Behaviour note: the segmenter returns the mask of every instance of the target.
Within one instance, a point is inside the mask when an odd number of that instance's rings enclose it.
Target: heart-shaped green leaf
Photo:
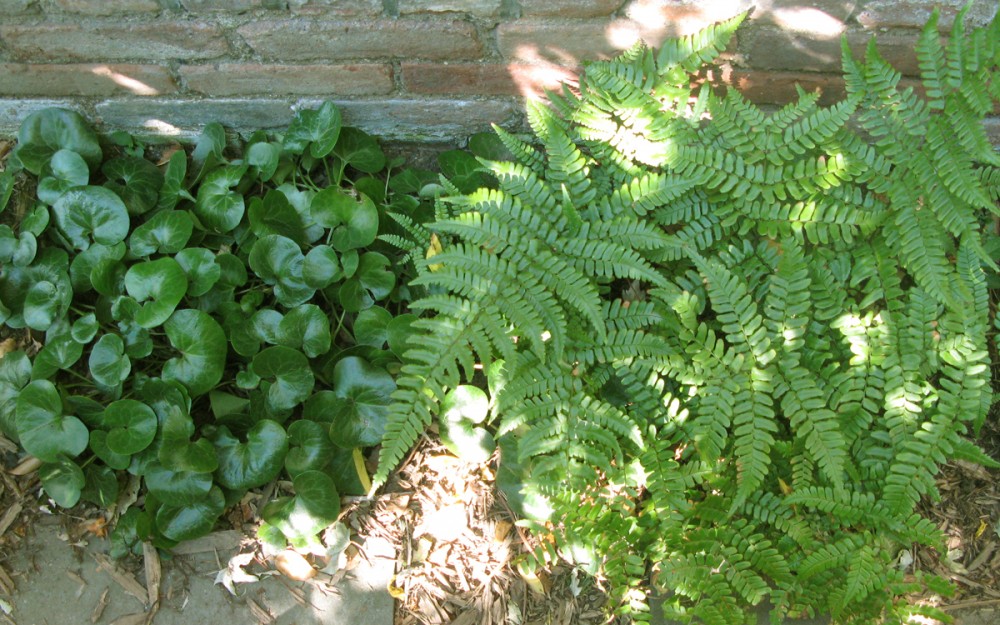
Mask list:
[[[169,158],[166,169],[163,174],[163,183],[160,190],[157,208],[168,211],[173,210],[182,198],[190,198],[185,182],[187,171],[187,156],[184,150],[177,150]]]
[[[15,235],[10,226],[0,224],[0,263],[5,264],[9,263],[21,267],[25,267],[31,264],[37,253],[37,239],[33,233],[22,231],[20,235]]]
[[[63,193],[71,188],[89,184],[90,172],[88,165],[80,155],[73,151],[64,149],[56,152],[44,168],[38,184],[37,193],[39,199],[50,205],[54,204]]]
[[[191,540],[206,535],[211,532],[216,522],[222,514],[225,508],[225,496],[218,487],[213,487],[209,493],[200,501],[183,506],[172,506],[164,505],[157,510],[155,520],[157,530],[168,539],[175,541]]]
[[[382,171],[386,162],[385,155],[375,138],[356,128],[344,128],[336,145],[334,153],[352,167],[361,172],[372,174]]]
[[[312,391],[315,379],[306,356],[300,351],[285,346],[275,346],[264,350],[255,355],[252,362],[252,370],[269,384],[266,395],[268,405],[271,409],[279,411],[293,408],[308,398]]]
[[[81,499],[106,509],[116,503],[118,496],[118,483],[115,471],[106,466],[102,466],[91,464],[84,472],[85,484],[81,494]]]
[[[183,309],[175,312],[163,326],[172,346],[180,352],[180,356],[168,360],[164,366],[162,376],[164,380],[175,380],[185,387],[192,398],[208,392],[221,380],[225,366],[228,347],[225,334],[218,322],[205,312],[192,309]]]
[[[358,313],[354,323],[354,339],[360,345],[365,345],[380,349],[384,346],[388,338],[388,325],[393,319],[391,313],[382,307],[374,306]]]
[[[55,462],[61,455],[75,457],[87,448],[89,433],[87,428],[77,417],[64,415],[62,403],[59,393],[54,384],[47,380],[37,380],[30,383],[21,390],[16,402],[16,425],[21,445],[28,452],[44,462]]]
[[[21,349],[5,354],[0,360],[0,432],[16,441],[17,437],[17,430],[15,421],[17,400],[21,389],[31,381],[32,363],[25,353]]]
[[[12,171],[6,171],[4,172],[0,172],[0,213],[2,213],[6,208],[13,192],[15,179]]]
[[[75,255],[70,266],[70,277],[74,292],[85,293],[95,288],[95,280],[101,284],[102,293],[110,297],[121,293],[124,289],[124,276],[126,269],[123,263],[116,262],[125,257],[126,247],[123,241],[111,246],[95,244]]]
[[[195,170],[194,183],[202,179],[208,172],[224,161],[223,152],[226,146],[226,139],[225,130],[219,122],[211,122],[206,124],[198,138],[194,149],[191,154],[191,160]]]
[[[248,432],[245,444],[234,437],[225,426],[220,427],[215,442],[219,457],[219,467],[216,474],[219,483],[229,489],[241,491],[265,484],[276,477],[281,471],[288,449],[288,438],[286,432],[277,422],[267,419],[257,422]]]
[[[251,318],[251,322],[254,333],[257,339],[270,344],[276,344],[278,341],[278,335],[280,324],[284,317],[280,312],[269,308],[264,308],[255,312]]]
[[[82,491],[86,484],[86,479],[82,470],[77,464],[67,458],[60,458],[56,461],[43,463],[39,470],[39,477],[46,494],[58,505],[64,508],[71,508],[79,502]]]
[[[37,204],[32,208],[28,209],[20,223],[20,230],[22,234],[29,232],[38,237],[47,229],[50,219],[49,208],[41,204]]]
[[[102,167],[102,172],[106,175],[107,181],[104,186],[115,192],[124,202],[130,214],[135,215],[143,214],[156,206],[160,190],[163,185],[163,176],[154,164],[145,159],[136,157],[118,157],[105,162]]]
[[[297,306],[311,299],[316,290],[305,284],[302,272],[305,259],[298,244],[286,237],[279,235],[267,235],[257,240],[254,244],[249,256],[249,263],[254,272],[269,285],[273,285],[275,296],[281,304],[289,308]]]
[[[106,409],[103,419],[105,426],[110,427],[106,443],[112,452],[122,455],[131,455],[137,453],[150,445],[155,437],[158,424],[156,415],[152,409],[144,403],[130,399],[123,399],[112,402]]]
[[[155,253],[164,254],[174,254],[183,249],[191,237],[194,227],[194,223],[189,213],[185,211],[166,210],[157,213],[144,223],[136,228],[129,239],[129,248],[132,254],[137,257],[148,256]]]
[[[470,421],[445,421],[440,429],[440,436],[442,443],[448,450],[461,459],[466,462],[478,464],[483,463],[490,459],[494,452],[496,445],[494,438],[488,431],[481,427],[474,427]]]
[[[390,350],[397,356],[401,358],[406,351],[411,347],[410,339],[417,331],[412,324],[419,318],[415,315],[410,313],[404,313],[393,318],[387,325],[387,339]]]
[[[315,289],[322,289],[343,278],[338,254],[332,247],[325,245],[314,246],[306,255],[302,268],[302,275],[304,283],[308,286]]]
[[[278,167],[281,153],[281,145],[277,143],[263,141],[251,144],[247,152],[246,159],[248,164],[257,169],[258,173],[258,179],[262,182],[267,182],[275,173]]]
[[[26,325],[34,330],[45,331],[54,323],[65,315],[72,300],[72,293],[65,293],[58,287],[50,282],[44,280],[35,283],[29,288],[25,298],[23,314]]]
[[[33,364],[32,379],[44,379],[51,378],[60,370],[68,370],[79,361],[83,352],[83,344],[77,341],[68,330],[51,335],[46,341],[45,346],[36,356]]]
[[[252,231],[259,237],[270,235],[280,235],[292,240],[299,244],[305,244],[307,240],[304,223],[301,215],[292,205],[284,194],[276,190],[271,190],[262,198],[255,198],[249,207],[248,216]]]
[[[262,509],[262,516],[266,522],[281,531],[287,539],[293,541],[309,539],[335,521],[340,511],[340,498],[332,479],[321,471],[306,471],[301,473],[292,480],[296,497],[280,499],[270,503]]]
[[[224,167],[213,171],[207,175],[199,188],[194,209],[196,216],[207,229],[213,232],[223,234],[232,231],[240,222],[244,216],[245,206],[243,195],[231,189],[239,184],[246,170],[246,165]]]
[[[335,393],[329,390],[321,390],[312,395],[303,405],[302,417],[308,420],[315,421],[320,423],[329,424],[334,417],[334,410],[333,406],[337,403],[338,399]]]
[[[481,187],[488,186],[492,183],[492,178],[484,169],[484,167],[475,156],[463,150],[451,150],[441,153],[438,157],[438,161],[442,174],[457,187],[463,193],[471,193]]]
[[[187,248],[176,254],[174,258],[182,268],[188,280],[188,294],[193,297],[200,297],[209,291],[218,281],[221,277],[221,268],[215,261],[215,255],[206,248]]]
[[[329,464],[334,448],[328,436],[327,427],[320,423],[306,419],[300,419],[289,426],[287,431],[290,445],[285,460],[285,469],[293,479],[302,472],[311,470],[320,471],[326,468]]]
[[[131,461],[130,456],[115,453],[107,446],[107,432],[103,430],[93,430],[90,434],[89,447],[99,459],[103,461],[105,465],[116,470],[124,470],[130,467]]]
[[[241,417],[247,414],[249,408],[250,402],[247,398],[234,395],[230,393],[216,391],[212,391],[209,396],[212,413],[216,420],[223,420],[235,416]]]
[[[145,482],[149,492],[168,505],[180,506],[192,503],[200,500],[208,494],[213,485],[212,475],[208,473],[199,473],[173,470],[154,464],[144,474]]]
[[[57,225],[76,250],[85,250],[94,242],[104,245],[113,245],[124,240],[129,231],[130,221],[126,206],[116,194],[106,188],[95,186],[82,186],[72,188],[63,193],[54,204],[52,210]]]
[[[130,554],[137,555],[142,554],[142,543],[148,539],[152,531],[152,522],[147,512],[136,507],[131,507],[122,515],[109,539],[109,553],[111,557],[117,559]]]
[[[328,187],[317,194],[313,200],[311,210],[313,219],[322,226],[332,229],[330,242],[336,250],[343,251],[365,247],[373,242],[378,232],[379,220],[378,211],[373,203],[366,195],[356,199],[337,187]]]
[[[319,307],[313,304],[304,304],[289,311],[281,320],[277,327],[276,344],[297,349],[301,349],[309,358],[314,358],[329,351],[332,339],[331,335],[330,320]]]
[[[468,148],[474,156],[487,160],[494,161],[509,161],[514,160],[514,156],[504,145],[497,134],[493,132],[481,132],[472,135],[469,139]]]
[[[155,260],[138,263],[129,267],[124,280],[127,293],[143,305],[135,320],[143,328],[154,328],[164,323],[171,315],[188,290],[188,281],[186,273],[180,263],[172,258],[167,257]]]
[[[369,307],[388,296],[395,284],[395,276],[391,270],[391,261],[380,253],[368,252],[361,256],[357,270],[353,276],[342,285],[339,291],[339,297],[342,307],[349,312],[357,312]]]
[[[38,176],[45,165],[57,151],[64,149],[76,152],[85,160],[92,171],[98,167],[102,160],[103,154],[96,134],[85,119],[75,111],[58,108],[48,108],[30,114],[21,125],[18,134],[18,144],[13,155],[32,173]]]
[[[131,363],[129,358],[125,353],[125,347],[122,338],[116,334],[104,334],[95,344],[91,352],[88,365],[93,378],[98,384],[107,389],[115,388],[125,380],[131,371]]]
[[[335,365],[332,382],[336,399],[329,408],[333,415],[330,431],[331,440],[341,448],[367,447],[379,444],[383,437],[391,394],[395,391],[396,385],[391,375],[360,358],[352,356],[341,360]]]
[[[342,118],[339,110],[332,102],[325,102],[318,110],[301,109],[297,113],[284,137],[283,144],[284,149],[294,154],[302,154],[308,146],[310,155],[316,158],[321,158],[329,154],[336,144],[341,132]]]
[[[99,327],[95,314],[89,313],[78,318],[71,326],[71,336],[73,340],[81,344],[89,343],[96,335]]]
[[[488,414],[490,405],[488,395],[481,389],[471,385],[459,385],[447,393],[441,404],[440,413],[442,422],[455,423],[464,421],[479,424],[483,422]]]

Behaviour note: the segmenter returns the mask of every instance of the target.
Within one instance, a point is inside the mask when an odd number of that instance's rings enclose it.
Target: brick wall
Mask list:
[[[721,79],[741,87],[758,104],[784,104],[794,96],[794,83],[822,91],[827,102],[841,94],[839,41],[843,34],[859,50],[872,34],[877,34],[883,54],[909,77],[917,72],[913,46],[933,4],[942,4],[941,33],[947,32],[963,0],[557,0],[0,0],[0,133],[10,133],[30,111],[55,104],[74,106],[109,128],[189,134],[208,121],[217,120],[237,129],[284,126],[294,108],[333,98],[342,107],[347,121],[389,139],[455,142],[496,122],[515,129],[523,125],[522,101],[573,77],[582,60],[612,56],[641,38],[654,46],[668,36],[688,33],[753,6],[754,14],[728,52]],[[986,24],[997,9],[997,0],[976,0],[970,16],[973,24]],[[1000,123],[990,120],[996,137],[1000,142]]]

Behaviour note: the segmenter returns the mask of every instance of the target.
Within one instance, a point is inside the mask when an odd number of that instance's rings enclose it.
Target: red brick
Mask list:
[[[750,67],[757,69],[826,72],[841,73],[841,45],[839,37],[823,38],[802,36],[767,27],[753,29],[752,37],[749,33],[744,37],[749,42],[745,49]],[[905,75],[916,75],[918,70],[914,49],[919,35],[917,31],[879,34],[877,38],[878,49],[883,57]],[[862,31],[852,31],[847,34],[848,41],[856,57],[862,55],[872,34]]]
[[[939,30],[946,31],[951,29],[957,14],[966,4],[966,0],[869,0],[856,17],[858,22],[868,29],[889,28],[922,28],[929,18],[935,6],[940,7]],[[989,22],[998,9],[996,0],[976,0],[968,14],[966,26],[982,26]]]
[[[628,17],[652,27],[656,24],[678,23],[681,30],[686,32],[695,31],[753,8],[750,20],[754,22],[779,25],[785,28],[810,30],[818,26],[824,27],[828,24],[845,24],[859,4],[854,0],[778,0],[762,3],[751,0],[636,0],[628,4],[625,12]]]
[[[622,6],[622,0],[520,0],[521,14],[525,17],[553,17],[576,18],[587,18],[609,16]]]
[[[843,78],[838,75],[829,75],[812,73],[748,71],[734,71],[726,77],[724,82],[731,87],[738,89],[746,98],[758,105],[774,105],[781,106],[797,100],[796,84],[809,93],[817,91],[821,93],[819,104],[825,106],[834,104],[842,99],[846,92]]]
[[[176,86],[168,69],[161,66],[110,64],[0,64],[0,84],[5,95],[14,96],[107,96],[124,94],[129,95],[152,96],[176,92]]]
[[[134,23],[118,22],[63,24],[20,25],[0,25],[0,38],[14,58],[34,61],[67,60],[96,61],[130,60],[211,59],[227,53],[229,48],[221,30],[216,26],[198,22],[173,21]]]
[[[335,17],[374,17],[383,13],[383,5],[381,0],[289,0],[288,7],[291,12],[298,15],[305,15]]]
[[[400,15],[408,15],[424,13],[464,13],[481,17],[492,17],[498,15],[500,11],[500,0],[400,0],[398,7]]]
[[[461,21],[443,20],[363,20],[316,21],[304,19],[254,21],[240,27],[237,31],[254,51],[267,58],[296,61],[317,59],[332,60],[378,58],[416,58],[450,60],[478,58],[484,52],[473,25]]]
[[[227,63],[214,65],[192,65],[180,67],[179,72],[189,90],[213,96],[256,95],[265,93],[271,95],[328,95],[333,96],[386,95],[394,89],[391,66],[382,64],[328,65],[272,65]]]
[[[77,14],[103,16],[119,15],[123,13],[133,13],[156,12],[162,9],[156,0],[54,0],[55,8],[67,12]]]
[[[563,81],[576,85],[577,73],[566,67],[553,65],[497,64],[455,64],[403,63],[401,67],[404,86],[409,93],[428,95],[516,95],[528,97],[539,97],[548,89],[557,89]]]

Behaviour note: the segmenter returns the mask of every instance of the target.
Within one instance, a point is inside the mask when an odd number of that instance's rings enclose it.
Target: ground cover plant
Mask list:
[[[529,142],[496,129],[513,158],[481,161],[499,185],[469,193],[445,183],[433,223],[411,227],[414,256],[435,240],[411,285],[428,292],[410,305],[421,314],[392,399],[375,487],[383,483],[423,430],[437,419],[450,427],[454,410],[450,390],[489,371],[501,458],[498,481],[540,542],[531,566],[563,558],[604,579],[613,591],[619,612],[647,621],[650,596],[658,594],[668,617],[722,625],[757,621],[749,608],[769,601],[774,622],[787,615],[830,614],[841,623],[904,623],[915,614],[949,618],[935,608],[907,602],[909,592],[949,592],[948,580],[901,564],[900,552],[918,543],[944,553],[941,531],[915,510],[919,501],[936,497],[935,473],[950,458],[998,466],[971,442],[991,407],[990,364],[997,323],[988,285],[997,270],[997,240],[990,224],[1000,210],[1000,159],[980,125],[1000,99],[1000,16],[986,27],[965,33],[961,13],[945,45],[940,39],[934,14],[917,47],[923,93],[900,87],[900,74],[881,58],[873,41],[861,59],[844,50],[847,97],[831,107],[818,107],[816,94],[806,94],[774,114],[764,113],[735,92],[692,87],[701,69],[725,48],[742,15],[652,51],[639,46],[614,61],[588,64],[579,86],[528,110],[534,136]]]

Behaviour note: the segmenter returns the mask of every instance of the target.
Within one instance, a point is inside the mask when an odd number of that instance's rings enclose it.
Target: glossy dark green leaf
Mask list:
[[[247,166],[229,166],[215,170],[208,174],[199,188],[194,209],[196,215],[208,231],[223,234],[232,231],[240,222],[244,216],[245,206],[243,195],[232,189],[240,182]]]
[[[43,169],[37,188],[37,197],[47,204],[52,205],[66,191],[74,187],[87,185],[90,178],[90,171],[88,165],[79,154],[70,150],[63,149],[56,152]]]
[[[496,448],[496,444],[492,435],[482,427],[475,427],[468,421],[453,421],[443,423],[440,429],[440,437],[443,445],[456,456],[466,462],[478,464],[487,462],[492,456]]]
[[[194,167],[194,182],[200,180],[210,171],[225,160],[223,154],[226,144],[225,130],[222,125],[217,122],[209,122],[203,129],[196,142],[196,146],[191,154],[191,160]]]
[[[330,241],[335,250],[343,251],[365,247],[373,242],[378,232],[379,221],[378,212],[373,202],[366,196],[355,198],[336,187],[328,187],[316,195],[312,202],[311,213],[315,222],[332,230]]]
[[[471,154],[463,150],[451,150],[441,153],[438,157],[438,162],[443,175],[464,193],[470,193],[481,187],[488,186],[493,182],[491,176],[485,172],[483,165]]]
[[[118,494],[118,482],[115,472],[109,467],[92,464],[84,470],[85,484],[81,494],[82,500],[90,502],[106,510],[117,502]]]
[[[447,393],[441,404],[440,419],[444,422],[467,422],[479,424],[485,420],[489,411],[490,403],[487,394],[480,388],[470,385],[459,385]]]
[[[205,498],[197,502],[182,506],[174,506],[164,505],[157,510],[155,518],[156,529],[170,540],[177,541],[191,540],[206,535],[211,532],[216,522],[222,514],[225,508],[225,497],[220,488],[213,487]]]
[[[310,396],[303,406],[302,417],[305,419],[327,424],[334,418],[335,410],[335,406],[338,400],[336,394],[330,390],[321,390]]]
[[[220,391],[213,391],[209,395],[211,410],[216,420],[226,419],[227,417],[245,415],[248,411],[250,403],[247,398]]]
[[[227,488],[235,490],[244,490],[265,484],[275,478],[281,472],[288,449],[288,438],[284,429],[276,422],[267,419],[257,422],[247,433],[245,443],[231,435],[225,426],[220,427],[214,442],[218,451],[219,465],[216,475],[219,483]]]
[[[10,256],[10,263],[16,266],[27,266],[33,261],[37,253],[38,247],[37,239],[33,233],[22,231],[16,239],[16,242]]]
[[[302,275],[304,283],[311,288],[322,289],[343,278],[343,274],[337,252],[332,247],[325,245],[314,246],[306,255],[302,267]]]
[[[514,160],[514,156],[509,152],[497,134],[493,132],[482,132],[474,134],[470,137],[468,147],[473,155],[480,158],[492,161],[510,161]]]
[[[89,447],[94,454],[107,466],[116,470],[125,470],[130,466],[131,460],[130,456],[115,453],[107,446],[107,432],[103,430],[93,430],[90,434]]]
[[[355,319],[353,331],[355,341],[360,345],[366,345],[381,349],[388,339],[388,326],[394,317],[387,310],[377,305],[370,308],[360,311]]]
[[[212,474],[172,470],[165,467],[153,465],[143,476],[148,490],[167,505],[180,506],[201,500],[208,494],[213,485]]]
[[[130,214],[135,215],[140,215],[154,208],[157,204],[159,193],[164,181],[163,176],[154,164],[143,158],[127,156],[110,159],[102,165],[102,171],[108,180],[104,186],[115,192],[124,202]]]
[[[70,189],[61,195],[53,206],[52,211],[58,227],[75,249],[85,250],[94,242],[110,246],[124,240],[129,231],[130,221],[126,206],[116,194],[106,188],[95,186],[83,186]]]
[[[137,360],[145,358],[151,354],[153,348],[152,337],[149,330],[140,326],[133,321],[121,321],[118,325],[122,338],[125,344],[125,353],[130,359]]]
[[[328,434],[328,429],[324,424],[306,419],[301,419],[290,424],[287,431],[289,439],[289,450],[285,459],[285,469],[292,478],[305,471],[325,469],[329,464],[334,448]]]
[[[275,342],[279,345],[299,349],[308,357],[314,358],[329,351],[332,339],[331,335],[330,320],[327,316],[318,306],[311,304],[304,304],[291,310],[283,317],[278,325]]]
[[[357,448],[351,449],[344,449],[336,447],[331,457],[330,466],[327,472],[333,479],[339,493],[343,495],[360,496],[367,495],[371,485],[368,478],[361,453]],[[364,482],[358,472],[365,472]]]
[[[316,293],[314,289],[305,284],[302,272],[305,259],[297,243],[280,235],[268,235],[256,240],[249,256],[249,263],[254,272],[268,284],[274,286],[275,296],[282,305],[291,308],[307,302]]]
[[[0,432],[17,442],[16,412],[17,400],[21,389],[29,383],[32,373],[32,363],[23,350],[15,350],[0,358]]]
[[[135,229],[129,239],[129,249],[133,256],[139,257],[148,256],[155,253],[162,254],[175,254],[183,249],[190,239],[194,229],[194,223],[189,213],[185,211],[165,210],[157,213],[144,223]]]
[[[130,399],[123,399],[112,402],[106,409],[103,420],[106,427],[111,428],[106,441],[109,448],[112,452],[122,455],[131,455],[143,450],[151,444],[156,435],[158,426],[157,418],[152,408],[141,402]]]
[[[183,309],[175,312],[163,326],[172,346],[180,352],[179,356],[168,360],[163,369],[162,379],[177,381],[185,387],[192,398],[208,392],[221,380],[224,370],[228,348],[225,334],[218,322],[206,313],[192,309]]]
[[[271,344],[276,344],[278,341],[279,328],[284,316],[278,311],[268,308],[262,308],[254,313],[251,319],[251,324],[255,335],[258,340]]]
[[[39,467],[38,474],[44,491],[56,504],[64,508],[70,508],[77,504],[81,497],[81,493],[86,484],[86,479],[82,469],[74,462],[65,458],[60,458],[54,461],[44,463]]]
[[[95,343],[90,355],[88,364],[93,379],[104,388],[115,388],[125,380],[131,371],[131,363],[129,358],[125,353],[125,347],[122,338],[116,334],[105,334]]]
[[[278,167],[281,151],[281,145],[277,143],[263,141],[252,144],[249,148],[246,157],[247,163],[256,169],[258,173],[258,179],[262,182],[267,182],[275,173]]]
[[[347,312],[357,312],[369,307],[388,296],[395,284],[395,276],[391,270],[391,263],[388,258],[378,253],[368,252],[361,256],[357,270],[354,275],[342,285],[339,291],[340,304]]]
[[[248,213],[251,229],[258,237],[270,235],[281,235],[301,245],[307,242],[305,227],[302,217],[281,191],[271,190],[262,198],[254,198],[250,205]]]
[[[359,129],[349,127],[343,129],[333,152],[351,167],[362,172],[372,174],[380,172],[384,169],[386,161],[385,155],[376,139]]]
[[[27,232],[31,233],[36,237],[40,237],[47,227],[50,221],[50,214],[47,206],[37,202],[32,208],[28,209],[20,223],[20,231],[22,235]]]
[[[242,286],[248,281],[248,276],[245,263],[238,257],[230,253],[216,254],[216,262],[220,267],[221,272],[217,287],[229,289],[237,288]]]
[[[322,158],[332,151],[341,133],[342,120],[340,111],[332,102],[325,102],[320,108],[315,110],[303,109],[298,111],[285,134],[283,141],[284,149],[295,154],[303,154],[308,146],[309,154],[316,158]]]
[[[30,383],[20,391],[16,405],[16,425],[21,445],[29,453],[46,462],[54,462],[62,455],[74,458],[87,448],[89,433],[87,427],[76,417],[63,414],[62,400],[56,387],[49,380],[37,380]]]
[[[135,320],[143,328],[154,328],[164,323],[171,315],[188,290],[188,281],[186,273],[180,263],[175,259],[167,257],[131,265],[125,276],[124,282],[127,293],[143,305]]]
[[[62,292],[60,288],[50,282],[44,280],[35,283],[29,288],[25,298],[23,314],[26,325],[34,330],[45,331],[54,323],[65,315],[72,300],[72,294]]]
[[[306,471],[299,474],[292,482],[296,495],[291,498],[283,498],[270,503],[262,509],[262,516],[267,523],[276,528],[288,539],[293,541],[309,539],[335,521],[340,511],[340,498],[332,479],[321,471]]]
[[[173,210],[182,198],[189,197],[185,183],[187,171],[187,156],[183,149],[179,149],[172,154],[169,159],[163,175],[163,184],[160,190],[157,208],[168,211]]]
[[[0,172],[0,214],[6,209],[13,192],[15,179],[13,173],[9,171]]]
[[[306,356],[300,351],[285,346],[274,346],[260,352],[253,357],[252,370],[269,384],[266,395],[268,405],[275,410],[287,410],[293,408],[308,398],[312,391],[315,379]]]
[[[174,257],[185,273],[188,283],[188,296],[198,297],[208,292],[218,281],[221,277],[221,268],[215,261],[215,256],[210,250],[203,248],[187,248],[177,253]]]
[[[18,134],[18,144],[13,154],[31,173],[38,175],[56,152],[62,149],[70,150],[80,155],[92,171],[96,170],[104,157],[96,134],[85,119],[79,113],[66,109],[48,108],[30,114],[21,124]]]
[[[79,361],[83,353],[83,344],[79,342],[67,331],[52,336],[46,339],[45,346],[36,356],[33,364],[32,373],[32,379],[44,379],[51,378],[60,370],[68,370]]]
[[[99,327],[96,317],[93,313],[89,313],[78,318],[71,326],[71,335],[74,340],[81,344],[89,343],[96,335]]]
[[[200,439],[196,441],[165,439],[164,444],[160,449],[158,457],[164,467],[176,471],[193,473],[212,474],[218,467],[218,459],[214,445],[207,439]]]
[[[95,279],[101,284],[102,294],[113,296],[121,293],[124,289],[124,277],[126,270],[124,264],[117,262],[124,258],[126,251],[126,246],[122,241],[114,245],[109,246],[94,244],[87,249],[75,255],[70,266],[70,276],[73,289],[78,293],[85,293],[95,288]]]
[[[438,181],[437,174],[429,170],[413,168],[406,168],[390,178],[388,184],[390,189],[397,194],[416,195],[425,185]]]
[[[109,538],[109,553],[111,557],[116,559],[124,557],[130,554],[137,555],[142,554],[142,543],[148,539],[152,531],[152,522],[147,512],[136,507],[131,507],[122,515]]]
[[[413,327],[413,323],[419,318],[415,315],[410,313],[406,313],[396,316],[391,319],[387,325],[387,340],[390,350],[399,357],[402,358],[403,354],[411,347],[410,338],[418,331]]]
[[[397,387],[391,375],[360,358],[351,356],[340,360],[334,368],[332,384],[337,400],[330,406],[333,416],[330,428],[330,439],[341,448],[367,447],[379,444],[383,437],[391,394]]]

